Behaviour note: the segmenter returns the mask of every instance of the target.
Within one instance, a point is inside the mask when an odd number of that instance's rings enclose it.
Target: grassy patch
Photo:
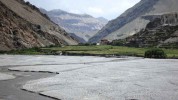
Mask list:
[[[55,48],[57,47],[49,48],[44,48],[42,49],[53,50],[60,51],[69,53],[80,54],[89,54],[94,55],[92,54],[97,55],[122,55],[131,56],[129,55],[138,56],[144,56],[144,52],[148,49],[144,48],[138,48],[128,47],[116,46],[105,45],[101,46],[68,46]]]
[[[14,51],[6,52],[8,54],[17,54],[34,55],[57,55],[63,52],[63,54],[78,55],[112,55],[129,56],[139,56],[144,57],[145,51],[146,51],[152,48],[139,48],[131,47],[119,46],[103,45],[99,46],[93,45],[89,45],[91,46],[72,46],[56,47],[38,48],[27,49]],[[178,49],[162,49],[166,54],[168,58],[178,58]],[[2,53],[4,53],[3,51]]]
[[[69,53],[74,54],[83,55],[87,54],[88,55],[116,55],[133,56],[139,56],[144,57],[145,51],[149,50],[150,49],[152,48],[138,48],[132,47],[118,46],[102,45],[100,46],[70,46],[60,47],[44,48],[42,49],[49,50],[60,51]],[[178,49],[164,49],[162,50],[166,53],[168,58],[178,58]]]
[[[13,54],[17,55],[15,54],[22,55],[45,55],[50,54],[48,55],[52,54],[51,55],[55,53],[57,51],[53,51],[49,49],[48,50],[44,50],[41,48],[32,48],[28,49],[23,49],[19,50],[5,51],[1,51],[0,54]]]

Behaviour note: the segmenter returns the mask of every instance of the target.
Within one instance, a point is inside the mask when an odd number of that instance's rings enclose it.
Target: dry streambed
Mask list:
[[[178,74],[178,60],[170,59],[154,60],[156,59],[120,58],[114,58],[92,57],[85,57],[51,56],[46,56],[26,57],[25,55],[25,60],[23,57],[19,57],[24,60],[27,64],[24,67],[23,64],[19,67],[13,67],[8,69],[10,70],[30,72],[52,72],[57,74],[51,77],[43,78],[36,80],[29,81],[22,86],[22,89],[50,97],[58,99],[67,100],[177,100],[178,98],[178,78],[177,80]],[[33,62],[30,63],[26,62],[29,60]],[[16,59],[16,65],[19,63]]]
[[[88,61],[88,59],[83,59],[83,57],[69,57],[67,61],[65,58],[67,58],[62,56],[58,60],[58,56],[21,56],[15,55],[17,56],[9,55],[0,55],[0,99],[11,100],[52,100],[55,98],[53,97],[49,98],[43,97],[45,95],[38,93],[34,93],[33,91],[29,92],[22,91],[22,90],[26,90],[21,87],[22,86],[27,82],[31,80],[34,80],[47,77],[53,76],[60,73],[49,71],[33,71],[27,70],[23,71],[18,70],[14,71],[9,71],[11,67],[12,68],[21,66],[25,67],[29,66],[33,66],[37,67],[39,66],[58,65],[72,64],[85,63],[95,63],[99,60],[101,62],[108,61],[111,59],[105,59],[105,60],[102,58],[99,59],[94,57],[89,57],[89,59],[92,59]],[[71,63],[68,62],[71,61]]]

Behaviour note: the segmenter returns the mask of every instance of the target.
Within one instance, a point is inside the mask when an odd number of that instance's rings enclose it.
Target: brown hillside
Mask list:
[[[0,46],[0,50],[7,51],[5,50],[21,49],[23,48],[40,47],[52,45],[62,45],[60,44],[67,45],[75,45],[78,43],[73,39],[63,30],[53,23],[46,17],[42,14],[39,11],[36,7],[30,4],[25,3],[23,0],[0,0]]]

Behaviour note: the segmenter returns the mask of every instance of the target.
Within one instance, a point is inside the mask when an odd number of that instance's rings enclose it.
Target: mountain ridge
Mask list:
[[[89,38],[96,34],[104,25],[108,22],[107,19],[103,18],[99,17],[101,18],[95,18],[90,15],[86,14],[77,14],[71,13],[58,9],[48,11],[42,8],[41,11],[42,13],[47,14],[52,21],[60,26],[64,29],[69,33],[75,34],[76,36],[81,38],[85,40],[85,42],[87,42]],[[81,40],[80,42],[82,42]]]
[[[104,38],[112,41],[113,40],[118,39],[122,39],[127,37],[133,35],[138,32],[142,29],[146,27],[146,25],[151,21],[141,18],[141,17],[148,14],[155,14],[169,12],[176,11],[178,10],[177,3],[178,5],[178,1],[176,0],[142,0],[134,6],[125,11],[125,12],[115,19],[111,21],[103,28],[93,37],[88,41],[93,42],[97,42]]]

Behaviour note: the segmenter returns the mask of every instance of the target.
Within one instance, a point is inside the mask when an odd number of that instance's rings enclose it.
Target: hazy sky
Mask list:
[[[58,9],[64,10],[68,12],[80,14],[87,14],[91,15],[95,17],[104,17],[110,20],[111,19],[113,19],[117,17],[126,10],[134,5],[140,1],[141,0],[26,0],[24,1],[29,1],[33,4],[39,7],[43,8],[47,10]]]

